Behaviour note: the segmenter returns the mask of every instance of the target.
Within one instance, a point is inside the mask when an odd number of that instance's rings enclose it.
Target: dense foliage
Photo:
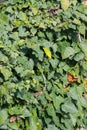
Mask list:
[[[0,4],[0,129],[9,130],[75,130],[83,127],[87,130],[87,66],[87,36],[86,32],[87,28],[87,6],[83,4],[76,0],[7,0],[7,2]]]

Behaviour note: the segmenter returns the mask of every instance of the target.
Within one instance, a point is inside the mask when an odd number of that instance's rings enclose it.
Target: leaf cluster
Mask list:
[[[9,0],[0,5],[0,129],[7,130],[71,130],[80,129],[81,126],[84,126],[87,130],[87,6],[83,4],[76,0],[49,0],[51,1],[45,0]],[[69,74],[72,77],[69,80]]]

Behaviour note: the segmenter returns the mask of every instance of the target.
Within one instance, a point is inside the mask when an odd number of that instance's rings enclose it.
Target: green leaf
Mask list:
[[[62,110],[67,113],[78,114],[78,111],[74,104],[70,101],[69,100],[65,102],[63,106],[62,104]]]
[[[65,59],[69,57],[70,56],[74,55],[75,53],[74,49],[71,47],[66,47],[64,51],[63,53],[62,51],[62,58]]]
[[[36,34],[37,30],[38,29],[32,28],[31,27],[31,32],[34,36]]]
[[[85,43],[79,43],[79,46],[86,56],[87,56],[87,42],[83,42]]]
[[[81,96],[80,101],[82,106],[87,109],[87,101],[82,97]]]
[[[2,125],[6,123],[8,117],[7,110],[5,109],[1,110],[0,111],[0,125]]]
[[[81,62],[83,63],[81,64],[83,69],[86,71],[87,71],[87,62],[83,61],[85,62]]]
[[[50,62],[53,68],[55,69],[57,66],[59,61],[57,60],[59,59],[51,59]]]
[[[55,116],[55,112],[54,108],[52,104],[48,104],[47,111],[48,115],[54,117]]]
[[[85,32],[86,28],[84,24],[83,24],[79,26],[79,33],[83,35],[85,35]]]
[[[2,53],[0,53],[0,62],[2,62],[2,64],[6,63],[6,65],[9,61],[8,62],[8,57],[6,56]]]
[[[78,88],[74,87],[72,89],[71,87],[69,94],[67,95],[72,97],[72,99],[78,100],[78,96],[77,89]]]
[[[55,96],[53,100],[54,104],[54,107],[58,110],[60,110],[60,106],[64,101],[64,99],[60,96]]]
[[[87,121],[86,116],[87,102],[83,95],[86,94],[87,62],[87,31],[86,23],[87,21],[87,8],[79,1],[83,0],[25,0],[27,1],[19,0],[9,0],[0,5],[0,129],[13,130],[73,130],[77,127],[84,125],[86,130]],[[72,82],[68,82],[67,77],[68,73],[72,74],[71,77]],[[16,120],[11,123],[10,120],[15,115]],[[79,39],[78,34],[80,34],[81,39],[79,43]],[[75,78],[78,78],[78,81],[74,82]],[[37,94],[39,96],[34,96]],[[42,92],[42,94],[39,93]]]
[[[74,1],[70,1],[72,5],[73,3],[74,7],[77,3],[77,0],[72,0]]]
[[[0,70],[3,75],[5,79],[6,80],[7,80],[11,77],[12,73],[10,70],[3,66],[0,66]]]
[[[1,41],[0,42],[0,48],[3,48],[4,47]]]
[[[61,6],[64,11],[68,9],[70,6],[70,1],[68,0],[61,0]]]
[[[33,59],[29,59],[29,63],[28,63],[30,70],[33,70],[34,66],[34,62]]]
[[[32,8],[32,11],[35,16],[38,12],[38,9],[36,8]]]
[[[60,130],[54,125],[48,125],[48,128],[45,130]]]
[[[8,123],[9,128],[13,129],[14,130],[18,130],[19,128],[18,124],[15,122],[11,123]]]
[[[7,86],[8,85],[2,84],[4,85],[0,87],[0,96],[4,96],[5,95],[6,96],[8,94],[9,90]]]
[[[75,18],[73,21],[73,23],[78,24],[76,25],[81,25],[81,24],[80,20]]]
[[[56,72],[52,71],[48,76],[48,80],[52,80],[50,79],[54,77],[54,73]]]
[[[23,114],[23,113],[25,109],[20,106],[15,106],[9,109],[9,114],[12,115],[16,115],[14,114],[19,115]]]
[[[26,13],[22,12],[19,12],[19,14],[17,16],[19,19],[25,22],[28,22],[28,17],[27,19]]]
[[[5,14],[1,13],[0,14],[0,24],[7,24],[9,20],[7,16]]]
[[[24,108],[23,112],[24,113],[20,116],[24,118],[27,117],[31,117],[31,115],[30,111],[26,108]]]
[[[70,117],[73,125],[75,126],[76,125],[76,121],[77,121],[76,115],[72,114],[70,114]]]
[[[32,115],[30,119],[30,130],[42,130],[42,126],[41,125],[37,119],[37,115],[36,110],[32,110]]]
[[[33,117],[31,117],[30,122],[30,129],[35,130],[37,130],[37,126],[35,120],[34,121]]]
[[[84,59],[84,54],[81,52],[77,53],[74,57],[75,62],[76,61],[80,61],[80,60]]]

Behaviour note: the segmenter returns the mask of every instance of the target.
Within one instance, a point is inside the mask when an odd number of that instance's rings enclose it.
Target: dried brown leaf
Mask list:
[[[12,116],[9,118],[9,122],[12,123],[16,121],[16,116]]]
[[[38,97],[41,93],[42,95],[42,91],[37,91],[39,92],[35,92],[34,95],[36,97]]]

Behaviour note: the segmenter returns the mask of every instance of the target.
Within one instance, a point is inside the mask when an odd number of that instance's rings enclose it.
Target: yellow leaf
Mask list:
[[[21,21],[17,20],[14,20],[13,22],[18,28],[21,24]]]
[[[0,48],[1,48],[5,47],[3,46],[1,40],[0,42]]]
[[[85,58],[86,62],[87,60],[87,55]]]
[[[47,48],[43,48],[44,51],[47,57],[48,56],[50,58],[52,58],[51,51]]]
[[[32,11],[35,16],[38,12],[38,9],[37,8],[33,8]]]
[[[37,82],[38,81],[34,78],[32,79],[34,83],[35,85]]]
[[[58,25],[58,27],[62,27],[66,25],[67,25],[68,21],[64,22]]]
[[[67,10],[70,6],[70,1],[68,0],[61,0],[61,7],[64,11]]]
[[[80,20],[75,18],[73,21],[73,23],[78,24],[76,25],[81,25],[81,24]]]
[[[25,40],[23,39],[21,39],[18,44],[20,45],[20,46],[25,44]]]
[[[0,48],[3,48],[4,46],[0,44]]]
[[[51,22],[51,20],[47,19],[45,21],[46,24],[50,24]]]
[[[40,23],[39,26],[41,28],[45,28],[45,27],[44,23]]]

